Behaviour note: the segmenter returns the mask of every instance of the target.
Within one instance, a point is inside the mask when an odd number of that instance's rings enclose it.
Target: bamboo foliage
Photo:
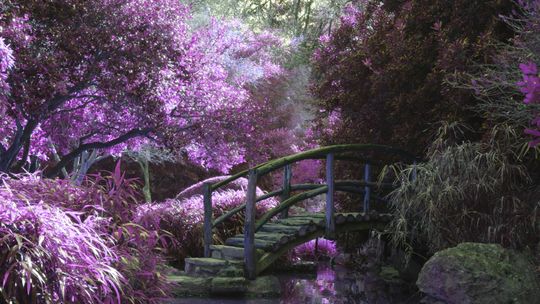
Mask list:
[[[526,245],[535,234],[536,202],[528,200],[520,194],[529,190],[531,180],[525,167],[521,163],[516,163],[514,155],[500,143],[496,146],[485,143],[458,142],[439,136],[431,147],[427,161],[416,165],[416,179],[410,179],[415,166],[388,166],[381,175],[393,174],[396,178],[397,187],[389,196],[394,218],[390,226],[390,235],[395,246],[403,247],[412,255],[412,246],[425,245],[432,252],[466,241],[493,242],[512,247],[520,247]],[[460,133],[458,125],[442,128],[440,135],[448,135],[448,131]]]

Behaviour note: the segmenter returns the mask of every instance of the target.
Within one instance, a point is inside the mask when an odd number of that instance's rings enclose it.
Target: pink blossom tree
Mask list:
[[[60,158],[45,171],[48,176],[54,176],[85,151],[98,149],[111,153],[119,152],[127,148],[136,149],[149,141],[177,152],[183,150],[196,162],[226,172],[235,164],[244,162],[248,150],[255,146],[245,138],[256,128],[264,131],[268,119],[258,114],[269,108],[267,100],[253,98],[258,86],[278,78],[284,71],[273,61],[271,50],[281,42],[270,33],[255,34],[239,24],[214,20],[200,27],[190,26],[190,13],[187,7],[175,0],[149,1],[93,0],[44,2],[34,1],[13,1],[0,11],[0,36],[12,47],[16,65],[12,67],[11,53],[3,41],[0,47],[2,58],[2,83],[12,88],[0,101],[3,110],[0,131],[0,171],[17,171],[25,164],[30,154],[49,162],[52,143]]]

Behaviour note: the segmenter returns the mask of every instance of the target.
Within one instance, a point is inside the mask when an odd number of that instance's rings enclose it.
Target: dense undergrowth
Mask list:
[[[106,178],[98,176],[91,179],[83,186],[74,186],[69,180],[49,180],[33,174],[18,175],[13,178],[3,176],[0,191],[2,213],[0,254],[2,279],[1,295],[7,303],[115,303],[121,301],[127,303],[153,303],[165,296],[167,283],[161,269],[165,262],[159,251],[171,245],[167,233],[157,230],[148,230],[133,222],[133,211],[140,199],[129,181],[121,174],[119,165],[113,174]]]
[[[426,248],[429,253],[454,246],[462,242],[498,243],[511,248],[534,248],[539,239],[537,223],[540,210],[540,199],[537,187],[533,184],[525,166],[514,158],[507,146],[491,146],[486,143],[463,142],[455,145],[452,140],[444,140],[444,136],[452,136],[445,132],[462,134],[456,125],[443,129],[440,140],[436,140],[429,152],[427,161],[414,166],[403,167],[398,165],[393,167],[399,187],[389,195],[394,216],[390,229],[390,235],[395,246],[404,247],[411,255],[415,249]]]

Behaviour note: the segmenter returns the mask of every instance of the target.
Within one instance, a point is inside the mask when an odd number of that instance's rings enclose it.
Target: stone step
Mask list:
[[[218,277],[211,280],[210,289],[212,294],[234,294],[245,293],[247,290],[247,283],[245,278],[236,276],[237,277]]]
[[[240,247],[231,246],[223,245],[212,245],[210,247],[212,254],[212,258],[222,259],[229,260],[242,260],[243,262],[244,256],[244,248]],[[266,251],[260,249],[256,249],[256,259],[260,258]]]
[[[216,275],[216,277],[244,277],[244,266],[242,261],[242,264],[238,265],[231,265],[224,268],[219,271]]]
[[[192,276],[210,276],[215,275],[221,270],[225,268],[230,265],[229,261],[223,259],[209,258],[185,258],[185,274]]]
[[[242,295],[246,298],[252,299],[263,298],[273,298],[278,297],[281,293],[281,286],[278,278],[273,276],[261,276],[252,281],[246,280],[243,276],[225,277],[201,277],[179,276],[168,276],[167,279],[170,284],[170,289],[172,296],[176,298],[195,297],[207,297],[215,295],[232,294]],[[169,298],[162,303],[175,303],[174,298]],[[257,300],[252,301],[257,303]]]

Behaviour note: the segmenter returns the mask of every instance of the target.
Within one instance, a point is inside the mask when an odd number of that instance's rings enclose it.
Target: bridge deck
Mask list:
[[[292,215],[285,219],[280,219],[264,224],[255,234],[255,242],[257,266],[257,273],[262,272],[282,254],[298,245],[323,235],[325,230],[325,215],[321,213]],[[187,274],[196,275],[239,276],[243,275],[244,247],[244,235],[240,234],[227,239],[224,245],[212,246],[211,258],[186,258],[185,263],[185,270]],[[380,214],[376,212],[367,213],[335,213],[336,230],[345,231],[367,230],[377,227],[382,227],[391,220],[390,214]]]

